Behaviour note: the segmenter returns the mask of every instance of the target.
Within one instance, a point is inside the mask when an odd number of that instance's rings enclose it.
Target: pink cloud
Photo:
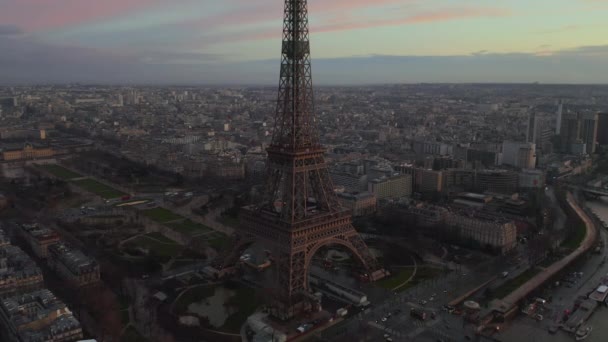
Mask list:
[[[387,19],[364,21],[352,21],[337,23],[323,25],[319,27],[310,29],[313,32],[329,32],[390,26],[397,26],[437,22],[442,22],[469,18],[484,17],[496,17],[509,15],[509,11],[501,9],[489,8],[484,9],[476,8],[460,8],[456,9],[447,9],[422,13],[403,18]]]
[[[2,5],[2,9],[0,12],[0,22],[9,23],[18,25],[27,31],[39,31],[72,26],[95,21],[129,13],[136,10],[140,10],[160,4],[162,0],[51,0],[8,0],[8,3]]]
[[[425,12],[402,18],[371,20],[358,20],[346,13],[342,16],[334,17],[319,26],[311,25],[311,33],[323,33],[341,31],[393,26],[398,26],[451,21],[472,18],[497,17],[506,16],[511,13],[506,10],[495,8],[456,8]],[[226,34],[215,35],[207,37],[203,43],[206,45],[220,43],[230,43],[255,40],[274,39],[279,39],[281,34],[280,29],[276,28],[270,29],[266,28],[251,31]]]

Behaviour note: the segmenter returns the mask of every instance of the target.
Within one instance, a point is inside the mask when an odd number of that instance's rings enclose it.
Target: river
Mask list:
[[[557,342],[567,342],[575,340],[573,336],[560,331],[556,334],[552,335],[548,333],[548,327],[552,324],[550,320],[546,320],[541,323],[527,317],[519,316],[508,329],[498,336],[498,339],[505,342],[522,342],[533,341],[542,342],[546,341]],[[591,291],[599,282],[602,277],[608,273],[608,264],[599,266],[598,265],[601,260],[599,256],[594,256],[578,269],[578,271],[584,271],[585,276],[589,277],[579,290],[573,289],[575,293],[582,294]],[[586,324],[592,326],[593,330],[585,342],[604,342],[608,340],[608,307],[602,306],[595,310],[595,311]],[[559,313],[565,308],[571,306],[576,296],[571,289],[562,286],[553,292],[553,297],[561,300],[556,300],[552,305],[559,309]],[[585,204],[602,220],[608,223],[608,197],[597,200],[589,201]],[[563,302],[564,306],[558,302]]]
[[[586,341],[597,342],[604,341],[608,341],[608,325],[605,323],[608,322],[608,308],[603,307],[596,311],[590,319],[589,321],[589,325],[593,326],[593,331]],[[603,197],[598,200],[589,201],[585,204],[604,222],[608,222],[608,197]]]

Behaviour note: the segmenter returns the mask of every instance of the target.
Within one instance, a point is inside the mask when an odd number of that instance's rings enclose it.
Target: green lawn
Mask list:
[[[223,223],[225,225],[232,227],[238,227],[239,223],[240,225],[240,220],[238,217],[234,217],[226,215],[222,215],[224,216],[221,216],[221,223]]]
[[[72,182],[76,185],[82,188],[87,191],[94,193],[106,199],[111,199],[121,197],[127,195],[122,192],[98,182],[92,179],[82,179],[84,180],[79,180]]]
[[[216,250],[219,250],[223,248],[228,244],[229,240],[228,236],[222,233],[215,233],[210,235],[210,239],[207,240],[208,245],[213,248]]]
[[[494,298],[498,298],[500,299],[504,298],[521,286],[541,271],[538,269],[534,268],[526,271],[515,278],[508,281],[494,290],[492,292]]]
[[[121,341],[126,342],[148,342],[148,340],[139,334],[136,329],[132,326],[129,326],[124,332],[121,338]]]
[[[143,215],[157,222],[162,223],[184,219],[182,216],[176,214],[171,211],[160,207],[148,209],[142,211]]]
[[[413,273],[414,269],[413,267],[411,268],[406,268],[400,270],[388,277],[380,280],[375,283],[379,286],[391,290],[396,287],[400,285],[410,278]]]
[[[63,167],[59,165],[53,164],[48,164],[44,165],[38,165],[37,167],[44,170],[61,179],[66,180],[82,177],[83,176],[79,174]]]
[[[151,233],[135,238],[137,239],[132,240],[127,243],[128,246],[139,247],[149,250],[151,253],[160,257],[172,257],[177,255],[184,248],[174,241],[167,238],[163,236],[159,233]]]
[[[190,221],[191,220],[187,220],[177,223],[173,223],[167,224],[167,226],[178,232],[185,234],[193,235],[197,235],[208,232],[212,231],[212,229],[204,225]]]

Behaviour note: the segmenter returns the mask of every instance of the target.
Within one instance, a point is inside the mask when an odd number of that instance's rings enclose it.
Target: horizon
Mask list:
[[[608,81],[597,70],[608,70],[608,28],[604,23],[608,8],[607,0],[540,0],[532,4],[522,0],[488,3],[478,0],[463,3],[451,0],[336,0],[331,2],[309,0],[313,77],[315,84],[333,85],[445,83],[481,83],[604,84]],[[78,83],[119,84],[273,84],[277,82],[280,59],[280,39],[283,1],[273,0],[246,1],[242,0],[227,0],[221,3],[180,0],[167,3],[160,0],[108,0],[101,3],[84,3],[71,0],[57,0],[52,4],[39,0],[7,0],[0,7],[0,73],[2,84],[55,84]]]

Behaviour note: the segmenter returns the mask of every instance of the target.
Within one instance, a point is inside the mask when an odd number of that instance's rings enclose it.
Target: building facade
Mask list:
[[[9,149],[2,151],[2,157],[4,161],[29,160],[34,159],[47,158],[52,158],[55,154],[54,150],[50,147],[35,147],[30,144],[25,144],[24,148],[13,149]]]
[[[390,177],[384,177],[370,181],[368,184],[368,192],[374,194],[378,200],[389,198],[409,197],[412,193],[412,179],[411,175],[398,175]]]
[[[32,249],[35,254],[40,258],[46,258],[48,255],[48,247],[53,244],[59,242],[60,238],[56,231],[48,228],[38,226],[38,224],[22,224],[21,227],[20,232],[22,236]]]
[[[48,265],[62,278],[75,287],[79,287],[99,282],[100,278],[100,268],[98,263],[93,259],[85,255],[80,250],[76,249],[65,243],[61,242],[49,246],[48,251]]]
[[[483,246],[490,246],[501,251],[501,253],[505,253],[515,248],[517,235],[515,224],[512,221],[502,220],[495,218],[486,218],[478,215],[456,212],[451,212],[447,215],[446,224],[457,231],[459,236],[464,239],[471,239],[477,242]]]
[[[376,212],[377,208],[377,199],[375,195],[371,193],[367,192],[361,193],[337,193],[338,200],[339,200],[343,207],[349,209],[354,217],[358,217],[372,214]]]
[[[48,290],[40,290],[21,295],[10,297],[0,301],[0,339],[4,342],[73,342],[83,338],[83,332],[80,324],[66,305],[58,299]]]
[[[502,159],[502,164],[524,169],[534,169],[536,165],[536,145],[533,143],[526,143],[505,141],[503,144]]]
[[[43,286],[43,274],[34,261],[24,252],[17,246],[10,245],[0,246],[0,299],[30,291],[41,289]]]

